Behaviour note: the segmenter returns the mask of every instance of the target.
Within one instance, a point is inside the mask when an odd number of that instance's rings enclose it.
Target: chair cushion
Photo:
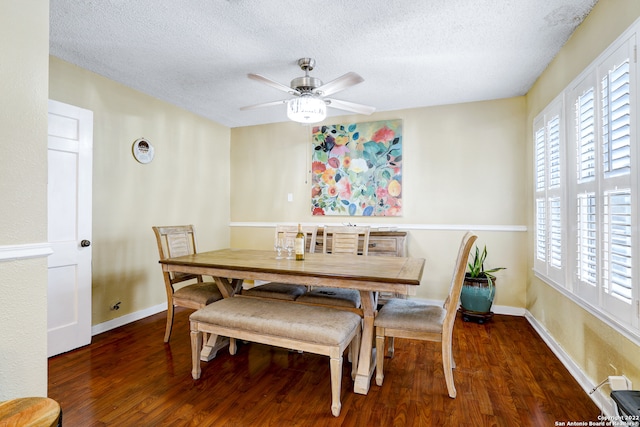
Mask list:
[[[281,283],[271,282],[248,289],[242,291],[242,295],[285,300],[292,301],[302,295],[306,292],[306,287],[302,285],[294,285]]]
[[[246,331],[324,345],[339,345],[346,344],[346,340],[360,324],[360,316],[354,313],[326,307],[320,307],[297,304],[283,301],[265,300],[236,296],[218,301],[194,312],[190,316],[190,321],[216,325],[236,330]]]
[[[179,289],[174,292],[174,298],[178,298],[205,305],[209,304],[222,299],[222,296],[217,285],[213,282],[203,282],[201,283],[197,283],[185,286]]]
[[[386,328],[438,333],[442,331],[442,327],[446,312],[441,306],[428,304],[426,302],[408,299],[391,299],[381,308],[375,319],[375,325]]]
[[[359,308],[361,304],[360,292],[358,290],[327,287],[319,287],[311,290],[298,298],[297,301],[311,303],[323,304],[348,307]]]

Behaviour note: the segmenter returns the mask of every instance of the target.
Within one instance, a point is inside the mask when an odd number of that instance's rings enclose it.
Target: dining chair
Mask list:
[[[410,299],[391,299],[381,308],[375,319],[374,324],[376,328],[376,384],[382,386],[384,377],[384,357],[385,337],[389,337],[389,350],[387,356],[393,358],[395,337],[430,341],[442,343],[442,362],[448,393],[451,398],[456,397],[453,375],[454,362],[452,352],[452,335],[469,255],[472,246],[477,238],[473,232],[467,232],[463,237],[460,244],[447,299],[442,306],[430,304],[426,302]]]
[[[264,298],[268,298],[293,301],[302,295],[307,291],[307,287],[303,285],[296,285],[274,282],[267,283],[258,285],[252,288],[242,290],[240,295]],[[314,253],[316,244],[318,226],[301,226],[302,233],[305,234],[305,250],[309,253]],[[298,231],[298,225],[276,225],[276,229],[274,239],[280,238],[285,239],[289,238],[294,239]]]
[[[368,255],[369,240],[370,234],[370,227],[366,226],[325,226],[323,232],[323,253],[343,253],[359,255],[359,243],[361,236],[363,240],[362,255]]]
[[[164,343],[169,342],[172,330],[174,315],[174,307],[178,306],[193,309],[199,309],[223,298],[215,282],[204,282],[201,275],[190,274],[163,271],[168,305]],[[153,226],[152,228],[155,234],[160,258],[164,259],[193,254],[197,252],[194,225],[184,225],[182,226]],[[176,289],[175,284],[194,280],[197,282]]]
[[[346,254],[358,255],[360,243],[362,239],[362,255],[367,256],[369,243],[370,227],[366,226],[325,226],[323,230],[323,253],[330,253],[335,255]],[[359,290],[328,287],[315,287],[306,293],[298,298],[297,301],[307,303],[348,307],[351,308],[359,308],[361,304],[361,298]]]

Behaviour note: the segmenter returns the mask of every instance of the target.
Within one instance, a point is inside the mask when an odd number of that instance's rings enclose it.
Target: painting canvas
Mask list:
[[[312,215],[375,216],[402,216],[402,120],[386,120],[380,121],[312,127]]]

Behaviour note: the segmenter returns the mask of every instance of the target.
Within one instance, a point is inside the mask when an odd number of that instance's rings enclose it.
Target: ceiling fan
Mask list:
[[[315,67],[315,60],[311,58],[301,58],[296,62],[304,72],[304,76],[295,78],[291,81],[290,87],[258,74],[248,74],[249,78],[266,84],[293,96],[293,98],[269,102],[242,107],[241,110],[247,110],[283,104],[287,104],[287,114],[290,119],[302,123],[315,123],[323,120],[326,116],[326,106],[355,113],[369,115],[375,111],[374,107],[326,97],[360,83],[365,80],[355,72],[350,72],[326,83],[315,77],[310,76],[309,72]]]

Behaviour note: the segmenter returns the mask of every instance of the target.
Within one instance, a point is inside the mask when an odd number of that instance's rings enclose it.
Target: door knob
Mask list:
[[[91,245],[91,242],[88,240],[83,240],[80,242],[80,246],[83,247],[87,247]]]

